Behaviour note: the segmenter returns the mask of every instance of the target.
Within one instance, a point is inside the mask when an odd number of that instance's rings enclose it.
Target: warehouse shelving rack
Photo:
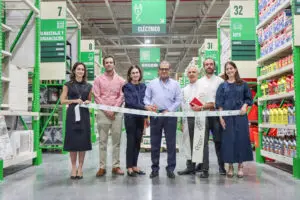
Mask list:
[[[35,0],[35,4],[27,0],[12,2],[0,0],[0,8],[1,24],[2,28],[0,32],[0,39],[2,44],[0,48],[2,53],[1,60],[0,73],[1,79],[0,84],[1,88],[0,103],[1,106],[0,115],[5,116],[32,116],[32,128],[34,133],[33,144],[33,152],[23,153],[17,156],[10,160],[0,160],[0,180],[3,180],[3,169],[7,167],[21,163],[25,161],[32,160],[33,165],[40,165],[42,162],[42,156],[41,151],[39,148],[39,106],[39,79],[40,57],[40,15],[39,17],[40,0]],[[6,88],[5,84],[11,83],[9,77],[2,76],[2,72],[9,63],[14,52],[15,48],[19,41],[30,19],[34,14],[35,30],[35,45],[34,66],[33,73],[34,71],[33,82],[33,96],[32,111],[19,111],[11,109],[5,93]],[[6,3],[22,5],[23,9],[31,10],[25,22],[18,32],[16,37],[10,47],[8,43],[9,32],[13,31],[13,28],[9,27],[6,23]],[[4,97],[2,100],[2,95]]]
[[[300,124],[300,118],[297,116],[300,111],[300,105],[299,107],[300,99],[300,81],[299,77],[300,71],[300,47],[295,45],[295,27],[299,28],[299,25],[295,23],[296,4],[300,5],[298,0],[288,0],[284,2],[274,10],[274,12],[270,14],[271,15],[261,22],[259,22],[259,1],[257,0],[255,1],[256,21],[256,31],[261,28],[266,27],[274,18],[279,12],[285,10],[283,9],[291,8],[293,21],[293,36],[292,41],[286,43],[277,49],[270,53],[261,57],[261,49],[260,45],[258,41],[258,36],[256,39],[256,56],[258,65],[257,69],[258,83],[257,91],[258,89],[259,115],[258,121],[259,123],[259,145],[256,149],[256,161],[259,163],[265,163],[265,158],[269,158],[274,160],[280,162],[293,166],[293,175],[296,179],[300,179],[300,140],[298,137],[299,133],[299,129],[297,128]],[[264,130],[271,128],[283,128],[295,130],[296,138],[296,157],[292,158],[271,152],[266,151],[262,149],[262,139]],[[296,123],[291,125],[273,124],[267,124],[263,123],[263,117],[262,112],[268,101],[273,100],[283,100],[285,99],[294,99],[294,105],[296,108]],[[281,94],[266,96],[262,97],[261,83],[272,78],[279,77],[288,73],[293,73],[294,77],[294,91]],[[272,63],[290,54],[293,54],[293,64],[291,64],[278,70],[261,75],[261,67]]]

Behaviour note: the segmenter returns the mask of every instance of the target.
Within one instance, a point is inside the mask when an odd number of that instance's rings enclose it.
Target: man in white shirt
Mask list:
[[[186,169],[182,170],[183,171],[178,171],[178,175],[182,175],[195,174],[195,163],[192,162],[193,143],[194,137],[194,132],[195,118],[193,117],[182,118],[183,124],[183,145],[182,143],[185,152],[185,156],[187,160],[186,163]],[[182,99],[183,97],[182,106],[182,111],[184,112],[188,111],[192,111],[191,107],[190,102],[195,98],[199,99],[199,90],[200,86],[198,83],[199,69],[195,66],[191,65],[186,68],[185,72],[190,82],[187,86],[182,89]]]
[[[215,68],[215,62],[212,58],[208,58],[203,62],[203,66],[205,70],[206,75],[199,80],[198,81],[199,86],[200,84],[199,91],[199,100],[203,103],[204,101],[205,105],[204,107],[195,105],[191,108],[195,111],[208,110],[215,110],[215,102],[216,92],[219,86],[224,80],[214,74]],[[215,144],[215,148],[218,160],[219,167],[219,171],[220,175],[226,175],[226,171],[224,167],[224,163],[221,158],[221,128],[220,123],[218,117],[208,117],[206,121],[206,126],[204,143],[203,158],[203,164],[196,167],[201,169],[203,173],[199,176],[202,178],[208,178],[209,174],[209,150],[208,146],[209,136],[211,130],[213,134],[213,139]]]

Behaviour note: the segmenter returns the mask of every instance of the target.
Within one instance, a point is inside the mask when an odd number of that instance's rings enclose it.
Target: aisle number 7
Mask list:
[[[242,17],[243,13],[243,6],[241,5],[237,6],[236,4],[234,7],[234,15],[241,15]]]
[[[61,16],[62,8],[62,6],[59,6],[58,9],[58,16]]]

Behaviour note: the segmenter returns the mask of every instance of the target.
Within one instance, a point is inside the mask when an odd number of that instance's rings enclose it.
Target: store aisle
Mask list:
[[[130,178],[126,176],[122,177],[111,176],[110,167],[106,176],[101,178],[94,177],[98,167],[98,147],[96,144],[93,151],[89,153],[86,160],[83,180],[69,180],[69,170],[70,164],[67,155],[53,154],[44,154],[43,165],[36,167],[30,167],[13,174],[6,176],[4,182],[0,183],[0,200],[36,199],[51,200],[57,199],[62,200],[102,199],[107,200],[114,199],[119,200],[128,199],[132,200],[136,199],[151,200],[184,199],[188,200],[193,199],[218,199],[227,200],[241,199],[246,200],[261,199],[266,200],[270,199],[274,200],[279,199],[300,199],[300,182],[293,179],[291,175],[282,171],[266,165],[256,165],[256,163],[248,163],[244,170],[249,175],[242,179],[235,178],[231,179],[217,175],[217,169],[216,158],[212,144],[210,149],[211,161],[210,177],[206,180],[200,180],[199,175],[193,176],[176,176],[176,180],[171,180],[167,178],[164,168],[166,161],[166,153],[161,153],[161,164],[160,177],[153,180],[149,179],[150,167],[150,153],[141,153],[139,164],[147,173],[145,177]],[[178,161],[177,170],[184,168],[185,162],[183,158],[178,154]],[[122,166],[124,166],[125,155],[123,150],[122,155]]]

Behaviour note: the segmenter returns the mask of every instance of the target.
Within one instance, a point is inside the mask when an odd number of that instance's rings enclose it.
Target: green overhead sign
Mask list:
[[[132,0],[132,33],[145,34],[157,34],[166,33],[166,0]]]

